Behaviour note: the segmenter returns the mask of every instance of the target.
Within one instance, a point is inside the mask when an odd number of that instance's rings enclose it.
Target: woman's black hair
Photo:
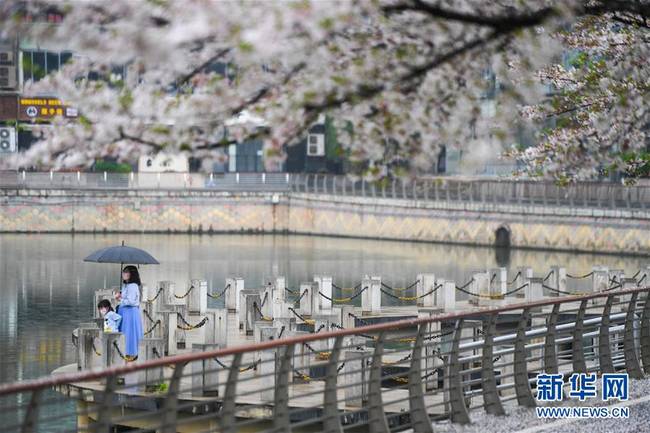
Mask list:
[[[138,284],[136,285],[141,286],[141,282],[139,274],[137,267],[136,267],[132,265],[128,265],[130,266],[125,266],[122,271],[123,272],[129,272],[130,276],[128,281],[123,281],[127,284],[132,283]]]
[[[109,300],[105,299],[103,299],[98,303],[97,308],[99,309],[103,308],[107,308],[109,312],[110,311],[114,311],[112,306]]]

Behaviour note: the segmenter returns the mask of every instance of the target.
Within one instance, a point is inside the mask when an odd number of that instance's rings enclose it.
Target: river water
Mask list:
[[[257,286],[266,278],[276,275],[286,275],[289,288],[296,288],[301,281],[309,281],[315,273],[331,275],[335,284],[342,287],[354,287],[364,274],[380,275],[387,284],[396,287],[405,287],[415,281],[417,273],[432,272],[446,279],[454,279],[458,285],[468,280],[473,272],[497,266],[509,267],[509,279],[514,275],[516,266],[532,265],[536,276],[544,276],[552,265],[563,265],[573,275],[588,273],[594,264],[624,269],[629,276],[650,264],[650,258],[526,250],[497,251],[493,248],[438,244],[287,235],[49,235],[24,235],[0,234],[0,383],[34,378],[46,375],[59,366],[76,362],[70,334],[79,322],[87,322],[93,315],[93,289],[118,285],[119,265],[84,263],[83,258],[97,249],[121,243],[145,249],[162,263],[158,266],[144,266],[140,269],[143,282],[152,285],[161,280],[172,280],[184,287],[190,278],[207,279],[210,289],[216,291],[223,287],[227,275],[238,275],[245,279],[246,287]],[[56,432],[74,428],[73,403],[63,403],[59,398],[45,408],[45,415],[62,414],[59,421],[42,426],[39,430]],[[0,408],[0,422],[16,422],[17,412],[8,413]]]

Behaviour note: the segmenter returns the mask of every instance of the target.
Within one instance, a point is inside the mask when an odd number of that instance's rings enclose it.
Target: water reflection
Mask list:
[[[18,235],[0,234],[0,355],[0,383],[42,376],[63,364],[74,362],[75,358],[70,336],[77,323],[90,320],[93,313],[93,289],[117,285],[119,277],[119,265],[84,263],[81,259],[91,252],[102,247],[118,244],[122,241],[149,251],[161,262],[160,266],[141,266],[142,281],[149,284],[168,279],[182,285],[191,278],[207,279],[211,291],[223,287],[226,276],[234,274],[244,277],[247,286],[257,285],[267,278],[278,274],[287,276],[288,287],[292,288],[320,273],[332,275],[336,285],[350,288],[359,282],[363,274],[381,275],[386,284],[402,288],[413,282],[418,273],[429,272],[462,283],[468,280],[473,272],[497,266],[532,266],[537,276],[544,276],[551,265],[561,264],[573,275],[587,274],[595,263],[623,269],[630,275],[649,264],[647,258],[525,250],[514,250],[434,244],[302,236],[263,235]],[[569,282],[573,285],[584,287],[587,281]]]

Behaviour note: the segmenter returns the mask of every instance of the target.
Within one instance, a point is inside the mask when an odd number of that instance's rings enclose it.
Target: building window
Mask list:
[[[60,52],[41,50],[23,50],[23,77],[24,81],[38,81],[45,77],[48,74],[59,70],[72,56],[72,52]]]

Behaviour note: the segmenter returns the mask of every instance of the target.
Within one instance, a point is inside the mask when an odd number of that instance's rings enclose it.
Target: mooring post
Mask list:
[[[89,325],[78,328],[78,365],[78,370],[88,370],[100,365],[101,361],[100,343],[98,338],[101,330],[96,326],[91,326]]]
[[[239,292],[237,305],[239,305],[237,313],[239,320],[239,328],[245,332],[247,331],[246,323],[247,321],[248,309],[246,297],[249,295],[257,295],[260,293],[256,290],[251,289],[247,289]],[[234,311],[228,308],[230,312]]]
[[[219,396],[218,390],[219,384],[218,380],[219,364],[214,358],[207,358],[202,360],[193,361],[191,370],[192,376],[192,396],[198,397]],[[224,347],[218,344],[208,344],[194,343],[192,346],[192,352],[199,353],[220,349],[219,348]]]
[[[243,278],[229,276],[225,281],[225,285],[223,290],[225,290],[225,304],[227,309],[231,312],[236,312],[240,311],[240,295],[242,290],[244,290],[244,282]]]
[[[273,317],[273,300],[274,288],[273,284],[270,282],[263,287],[262,295],[261,304],[260,308],[263,316],[268,317]]]
[[[592,285],[592,292],[597,293],[606,291],[609,287],[609,272],[607,267],[595,266],[592,269],[591,281]],[[600,299],[599,297],[595,299]]]
[[[278,276],[275,280],[273,295],[273,300],[279,300],[284,301],[286,298],[286,278],[283,276]]]
[[[438,285],[441,285],[438,291],[437,302],[437,306],[441,307],[445,312],[450,312],[455,310],[456,296],[456,285],[455,281],[450,280],[438,279]]]
[[[289,317],[288,315],[282,316],[274,316],[272,324],[278,329],[278,338],[285,338],[290,335],[292,331],[296,330],[296,321],[295,317]]]
[[[314,287],[313,283],[309,282],[301,282],[300,285],[300,295],[299,293],[300,301],[299,305],[300,315],[311,316],[313,313],[314,298],[313,297]]]
[[[544,296],[543,287],[544,282],[542,277],[529,277],[527,280],[528,284],[524,290],[525,294],[525,301],[529,302],[537,300],[541,300]]]
[[[366,275],[362,280],[361,290],[363,290],[361,295],[362,299],[362,314],[377,314],[381,312],[381,277],[375,276],[370,277]]]
[[[359,346],[355,349],[349,350],[343,350],[343,357],[344,365],[341,374],[342,381],[345,387],[344,396],[345,394],[345,405],[349,407],[361,407],[368,398],[368,388],[371,354],[367,348]]]
[[[246,308],[245,309],[246,315],[244,325],[244,332],[248,335],[252,335],[254,328],[254,323],[260,319],[261,319],[260,312],[261,297],[259,293],[244,294]]]
[[[162,281],[161,286],[163,289],[163,293],[165,297],[164,301],[166,306],[170,306],[185,305],[187,301],[182,297],[183,293],[176,293],[176,286],[174,282],[170,281]]]
[[[332,281],[332,277],[328,276],[316,275],[314,277],[314,281],[318,290],[321,294],[318,298],[318,311],[325,313],[329,312],[332,307],[332,294],[333,290]]]
[[[228,309],[224,308],[217,308],[213,309],[211,308],[206,310],[205,315],[208,319],[207,323],[204,325],[205,331],[204,337],[205,344],[217,344],[221,347],[227,347],[228,343]]]
[[[525,266],[521,266],[517,268],[517,276],[515,279],[513,290],[521,287],[528,283],[530,278],[533,278],[533,271],[532,267]],[[526,298],[526,291],[528,288],[528,286],[525,288],[516,292],[515,296],[521,298]]]
[[[139,349],[139,360],[148,361],[160,358],[164,356],[164,340],[161,338],[144,338],[140,340]],[[144,383],[146,392],[150,392],[156,389],[162,384],[164,383],[163,367],[153,367],[142,370],[138,383]]]
[[[436,284],[435,274],[431,273],[425,274],[418,274],[416,278],[416,306],[431,307],[435,306],[436,294],[435,290]]]
[[[475,273],[469,286],[469,291],[472,295],[469,295],[468,302],[475,305],[479,305],[481,303],[479,301],[481,296],[489,296],[489,274],[485,272],[481,272],[479,273]]]
[[[278,358],[277,355],[277,349],[268,349],[266,350],[258,351],[258,355],[259,365],[257,370],[257,374],[262,377],[264,377],[263,390],[260,392],[262,401],[272,401],[275,396],[275,392],[277,365]],[[262,342],[276,339],[277,335],[278,329],[265,323],[264,326],[258,324],[260,342]]]
[[[178,316],[176,312],[171,310],[164,310],[158,312],[163,316],[163,320],[161,324],[163,327],[163,336],[165,344],[165,355],[174,355],[178,353],[178,347],[176,337],[176,333],[178,322]]]
[[[188,296],[188,310],[190,314],[197,314],[204,315],[207,308],[207,291],[208,285],[206,280],[194,279],[190,281],[190,287],[191,289]]]
[[[305,383],[310,375],[311,356],[313,355],[307,344],[302,344],[296,344],[294,347],[294,373],[292,376],[292,381],[298,383]],[[296,337],[310,334],[310,332],[304,331],[291,331],[290,336]]]
[[[355,327],[354,311],[355,307],[352,305],[342,305],[340,308],[341,313],[341,317],[340,324],[344,329],[351,329]]]
[[[550,296],[561,296],[562,294],[556,291],[566,292],[566,281],[567,283],[566,268],[564,267],[556,266],[552,266],[551,269],[552,273],[549,282],[548,286],[556,290],[551,292]]]
[[[498,299],[504,296],[507,290],[507,268],[503,267],[489,269],[489,296],[493,299]]]
[[[107,368],[113,366],[117,366],[126,364],[123,356],[125,353],[125,343],[124,334],[117,332],[100,332],[99,339],[101,343],[99,351],[101,352],[101,368]]]

